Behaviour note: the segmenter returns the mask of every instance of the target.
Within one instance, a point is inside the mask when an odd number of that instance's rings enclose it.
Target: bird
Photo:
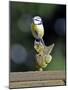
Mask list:
[[[36,16],[32,18],[31,30],[32,30],[33,37],[36,39],[42,40],[42,39],[44,35],[44,29],[43,25],[42,18],[38,16]]]
[[[42,71],[43,71],[44,67],[45,69],[51,61],[52,60],[52,56],[50,54],[54,46],[54,42],[52,45],[47,46],[42,44],[42,43],[35,40],[34,44],[34,48],[36,51],[37,52],[36,57],[37,65],[36,65],[39,70]]]
[[[31,25],[32,34],[35,39],[34,44],[34,48],[37,53],[36,54],[36,59],[37,63],[36,67],[37,67],[39,71],[43,71],[43,69],[47,67],[47,65],[51,62],[52,58],[52,56],[50,54],[54,46],[54,44],[50,45],[51,46],[46,46],[43,39],[44,33],[44,28],[42,20],[42,18],[38,16],[36,16],[32,18],[33,21]]]

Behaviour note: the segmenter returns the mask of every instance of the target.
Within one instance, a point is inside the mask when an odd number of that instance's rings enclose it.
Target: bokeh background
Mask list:
[[[9,14],[10,18],[10,71],[13,72],[19,72],[30,71],[34,71],[36,70],[35,65],[36,64],[35,59],[35,52],[33,47],[34,41],[34,39],[31,32],[31,28],[32,18],[35,16],[40,16],[42,19],[45,31],[45,34],[43,38],[45,43],[47,46],[52,44],[53,42],[55,45],[55,46],[51,54],[53,58],[52,61],[44,70],[65,70],[66,56],[66,5],[49,4],[38,3],[34,3],[18,2],[9,2],[10,12]]]

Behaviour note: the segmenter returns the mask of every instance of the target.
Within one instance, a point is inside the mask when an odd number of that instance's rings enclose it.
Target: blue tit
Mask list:
[[[35,40],[34,43],[34,47],[37,52],[38,53],[42,53],[45,48],[44,47],[44,46],[41,41],[39,41]]]
[[[33,19],[33,21],[31,27],[32,33],[35,39],[42,39],[44,35],[44,29],[41,17],[37,16],[36,15]]]

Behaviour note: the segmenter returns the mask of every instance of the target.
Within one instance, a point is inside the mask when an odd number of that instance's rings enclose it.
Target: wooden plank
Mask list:
[[[31,87],[41,87],[48,86],[52,86],[65,85],[64,81],[62,80],[48,80],[44,81],[29,81],[25,82],[27,81],[21,82],[10,82],[10,84],[9,88],[18,88]]]
[[[36,71],[32,72],[11,72],[9,76],[10,81],[34,81],[39,80],[37,81],[42,80],[65,80],[65,71]]]

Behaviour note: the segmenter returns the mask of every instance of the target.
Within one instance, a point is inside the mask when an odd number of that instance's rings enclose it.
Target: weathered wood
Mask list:
[[[36,71],[32,72],[11,72],[9,78],[10,76],[10,81],[15,81],[13,82],[17,81],[15,82],[20,81],[33,81],[46,80],[65,80],[65,71]]]
[[[44,81],[29,81],[25,82],[27,81],[21,82],[10,82],[10,86],[8,87],[13,88],[18,88],[31,87],[37,87],[41,86],[39,87],[43,86],[41,87],[48,86],[54,86],[61,85],[65,85],[64,81],[62,80],[48,80]]]

